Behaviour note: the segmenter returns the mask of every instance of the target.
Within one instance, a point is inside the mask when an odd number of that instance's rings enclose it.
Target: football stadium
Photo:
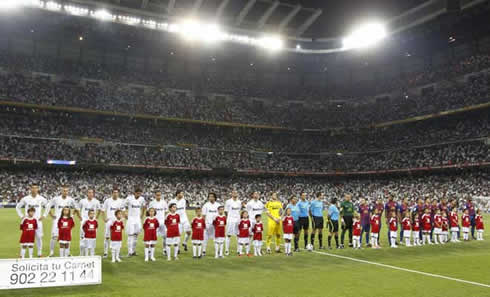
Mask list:
[[[241,296],[246,297],[351,296],[490,297],[490,236],[486,230],[490,220],[490,0],[351,0],[0,0],[0,297],[74,296],[120,297],[139,296]]]

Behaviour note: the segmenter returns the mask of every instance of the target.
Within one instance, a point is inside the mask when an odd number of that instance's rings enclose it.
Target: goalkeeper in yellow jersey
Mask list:
[[[268,229],[266,241],[267,253],[271,253],[271,248],[272,238],[275,237],[275,248],[276,252],[280,252],[281,234],[281,216],[283,207],[277,196],[277,193],[273,192],[271,194],[271,199],[266,203],[265,207],[267,211],[268,221]]]

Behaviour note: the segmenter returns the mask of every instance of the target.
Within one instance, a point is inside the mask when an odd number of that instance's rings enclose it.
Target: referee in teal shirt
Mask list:
[[[322,235],[324,225],[323,210],[324,210],[323,193],[318,192],[314,200],[310,202],[310,212],[312,219],[312,224],[313,230],[311,234],[311,245],[314,247],[315,234],[318,234],[319,246],[320,249],[323,249],[323,233]]]

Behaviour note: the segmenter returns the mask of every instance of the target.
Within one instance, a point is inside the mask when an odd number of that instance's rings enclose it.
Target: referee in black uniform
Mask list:
[[[345,196],[344,200],[341,204],[340,211],[340,213],[342,217],[342,223],[341,244],[341,248],[344,248],[344,239],[346,231],[350,232],[349,233],[349,247],[352,247],[352,241],[353,221],[354,205],[351,200],[352,198],[353,197],[349,194],[345,194]]]

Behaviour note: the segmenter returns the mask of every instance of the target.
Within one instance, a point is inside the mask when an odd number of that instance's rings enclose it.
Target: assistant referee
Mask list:
[[[344,248],[344,240],[345,234],[348,229],[349,233],[349,247],[352,247],[352,241],[353,221],[354,205],[351,201],[352,197],[350,194],[345,194],[344,199],[345,200],[341,203],[340,212],[340,213],[342,217],[342,223],[341,244],[341,248]]]

